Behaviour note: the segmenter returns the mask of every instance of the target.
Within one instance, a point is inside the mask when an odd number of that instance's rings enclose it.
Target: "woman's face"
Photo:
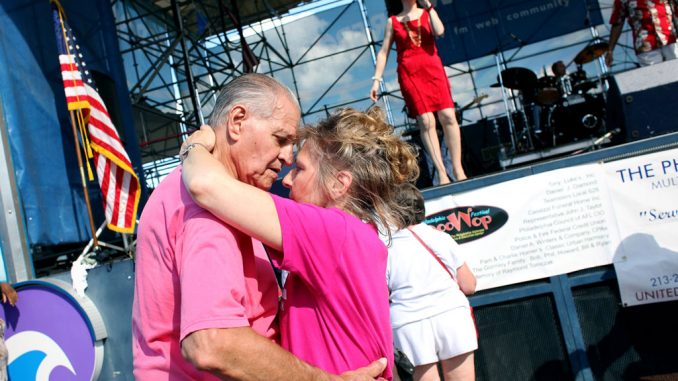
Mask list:
[[[290,189],[290,198],[298,202],[308,203],[324,207],[329,203],[329,199],[322,192],[318,183],[318,162],[311,157],[307,145],[304,145],[296,157],[296,167],[285,176],[282,183],[286,188]]]

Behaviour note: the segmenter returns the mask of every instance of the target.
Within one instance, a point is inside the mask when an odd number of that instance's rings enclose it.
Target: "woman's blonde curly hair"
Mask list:
[[[414,148],[394,134],[393,127],[386,122],[383,112],[376,106],[365,112],[360,112],[350,108],[340,109],[316,125],[302,128],[299,135],[300,139],[309,153],[319,164],[316,186],[329,198],[329,190],[327,186],[338,171],[349,171],[353,179],[342,207],[349,213],[382,229],[390,236],[391,229],[398,229],[407,226],[404,216],[406,213],[396,200],[398,185],[415,181],[420,173]]]

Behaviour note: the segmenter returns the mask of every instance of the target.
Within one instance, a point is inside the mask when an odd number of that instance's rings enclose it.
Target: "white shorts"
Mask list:
[[[643,53],[637,54],[637,59],[641,66],[646,66],[655,64],[674,59],[678,58],[678,46],[675,42],[674,44],[667,45],[652,51]]]
[[[478,347],[476,330],[469,307],[460,307],[423,320],[406,324],[393,330],[394,345],[402,350],[415,366],[434,363],[476,350]]]

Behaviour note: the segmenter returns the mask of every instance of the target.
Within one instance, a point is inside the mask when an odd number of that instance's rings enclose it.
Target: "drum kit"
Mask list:
[[[564,63],[561,75],[546,75],[540,78],[530,69],[518,67],[507,68],[501,71],[501,78],[491,87],[502,87],[514,91],[515,111],[510,119],[513,124],[509,123],[512,143],[516,153],[541,148],[551,147],[597,136],[604,132],[605,101],[603,76],[589,78],[582,66],[602,56],[608,49],[607,42],[596,42],[589,45],[579,52],[570,64],[575,63],[578,69],[571,74],[566,73]],[[501,142],[501,137],[497,134]]]

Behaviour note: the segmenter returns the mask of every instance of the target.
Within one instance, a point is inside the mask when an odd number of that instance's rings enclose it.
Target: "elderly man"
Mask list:
[[[132,324],[133,334],[134,374],[137,380],[207,380],[214,379],[259,380],[371,380],[383,371],[385,363],[380,360],[365,368],[339,376],[332,376],[303,362],[274,343],[278,333],[275,317],[280,293],[272,267],[261,243],[225,224],[195,204],[181,182],[181,166],[169,174],[154,191],[144,209],[139,223],[136,265],[136,282]],[[225,86],[217,100],[210,120],[217,137],[214,155],[242,181],[267,191],[276,179],[283,165],[291,165],[293,158],[293,146],[300,117],[298,104],[288,89],[270,77],[258,74],[249,74],[236,79]]]
[[[668,60],[675,59],[678,55],[678,48],[676,44],[676,32],[673,23],[674,14],[678,3],[674,0],[614,0],[613,8],[610,20],[611,28],[609,46],[605,59],[608,66],[612,66],[613,58],[613,50],[622,31],[624,21],[626,17],[633,33],[634,47],[638,61],[642,67]]]

